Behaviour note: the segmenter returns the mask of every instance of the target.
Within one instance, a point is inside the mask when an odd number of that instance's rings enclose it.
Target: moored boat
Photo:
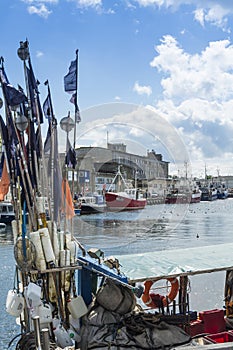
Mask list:
[[[200,202],[202,193],[200,189],[196,187],[193,190],[189,189],[191,190],[187,189],[187,190],[182,192],[177,189],[175,189],[171,191],[166,195],[165,199],[165,203],[168,204],[179,204],[192,203],[196,203]]]
[[[202,191],[198,188],[195,188],[192,192],[191,196],[191,200],[190,203],[199,203],[201,200]]]
[[[172,191],[166,195],[165,200],[165,204],[179,204],[190,203],[191,199],[191,196],[189,194],[185,193],[179,193],[178,190],[176,191]]]
[[[105,203],[103,195],[97,195],[89,194],[91,195],[80,196],[76,201],[74,204],[74,209],[76,214],[81,215],[88,214],[103,213],[106,209],[106,203]],[[79,210],[80,210],[80,212],[76,212]]]
[[[224,183],[220,183],[222,184],[218,185],[217,190],[217,198],[220,199],[227,199],[228,197],[228,189],[225,185]]]
[[[15,218],[15,213],[14,208],[12,203],[8,201],[0,201],[0,223],[5,224],[11,224],[11,223]]]
[[[201,192],[202,192],[201,197],[201,201],[212,201],[218,199],[217,188],[216,188],[212,185],[208,186],[205,186],[200,188]]]
[[[120,211],[125,210],[131,210],[142,209],[145,207],[146,203],[146,199],[144,198],[138,198],[138,189],[125,189],[124,191],[115,193],[113,192],[106,192],[105,194],[105,198],[108,210],[113,210]]]
[[[118,169],[117,173],[114,178],[112,183],[105,193],[105,198],[106,204],[108,209],[114,211],[132,210],[143,209],[146,205],[147,201],[140,192],[138,188],[136,187],[132,188],[127,186],[125,179],[124,179],[120,170],[119,166]],[[124,189],[122,191],[118,191],[114,192],[111,190],[114,183],[120,179],[121,179],[124,185]]]

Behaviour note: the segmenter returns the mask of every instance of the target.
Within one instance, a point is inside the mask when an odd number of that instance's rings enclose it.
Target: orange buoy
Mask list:
[[[146,306],[150,307],[151,308],[158,308],[162,306],[167,306],[176,298],[179,288],[179,282],[177,278],[167,278],[167,279],[171,284],[171,288],[169,294],[165,296],[157,294],[151,293],[150,294],[150,289],[154,282],[150,280],[146,281],[144,284],[145,288],[144,292],[142,296],[142,300]]]

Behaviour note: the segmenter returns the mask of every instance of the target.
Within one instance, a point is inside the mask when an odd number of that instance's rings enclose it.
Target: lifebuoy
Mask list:
[[[179,282],[177,278],[167,278],[167,279],[171,284],[171,289],[168,295],[164,296],[158,294],[150,293],[150,289],[154,282],[150,280],[146,281],[144,284],[145,288],[142,296],[142,300],[147,307],[154,308],[165,307],[169,304],[176,298],[179,288]]]

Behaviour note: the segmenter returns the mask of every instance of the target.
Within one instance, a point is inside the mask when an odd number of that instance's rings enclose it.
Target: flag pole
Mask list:
[[[49,82],[47,79],[44,84],[46,86],[47,86],[49,102],[49,106],[50,110],[49,112],[51,116],[49,122],[49,127],[51,131],[51,136],[50,140],[51,144],[50,149],[51,158],[51,162],[50,167],[51,167],[50,172],[51,170],[50,184],[49,189],[50,187],[49,205],[49,209],[51,217],[51,221],[53,222],[54,218],[54,202],[53,204],[54,198],[54,179],[53,175],[54,169],[54,139],[53,120],[54,116],[53,111],[51,96]],[[52,237],[53,235],[53,228],[52,230]]]
[[[75,121],[74,134],[73,147],[75,151],[76,143],[76,124],[78,121],[78,112],[79,114],[78,105],[78,48],[76,51],[76,86],[75,103]]]
[[[75,153],[76,143],[77,124],[78,122],[80,117],[78,115],[79,111],[78,104],[78,55],[79,51],[77,48],[76,53],[76,85],[75,104],[75,118],[74,133],[73,148]],[[74,200],[74,175],[75,169],[76,168],[72,169],[72,182],[71,191],[72,197]],[[71,238],[73,239],[74,234],[73,219],[71,219]],[[76,155],[75,156],[76,158]]]

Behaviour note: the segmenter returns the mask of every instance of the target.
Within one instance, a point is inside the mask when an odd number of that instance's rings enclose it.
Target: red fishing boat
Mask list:
[[[107,207],[110,210],[118,211],[127,210],[143,209],[145,206],[147,202],[146,198],[143,198],[143,196],[140,192],[138,188],[135,186],[134,188],[127,187],[127,184],[120,171],[120,166],[116,175],[113,180],[113,181],[108,190],[105,194],[105,199]],[[113,186],[117,180],[121,182],[122,181],[124,186],[124,190],[120,191],[115,191],[117,192],[112,191]],[[136,186],[136,181],[135,180],[135,184]]]

